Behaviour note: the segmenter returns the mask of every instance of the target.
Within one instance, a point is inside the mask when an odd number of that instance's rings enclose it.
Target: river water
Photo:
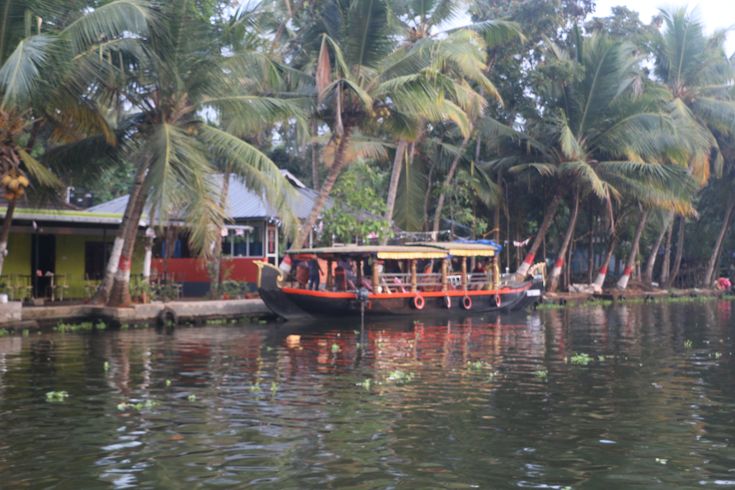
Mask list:
[[[0,488],[271,488],[275,489],[330,488],[666,488],[735,486],[735,368],[732,303],[716,301],[703,303],[638,305],[542,311],[510,317],[369,324],[361,332],[359,325],[322,322],[315,325],[275,324],[178,328],[167,333],[149,329],[75,333],[45,333],[0,338]]]

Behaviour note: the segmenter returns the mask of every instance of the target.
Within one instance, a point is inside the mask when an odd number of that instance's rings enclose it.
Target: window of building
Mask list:
[[[89,241],[85,243],[85,277],[90,280],[100,280],[104,277],[107,261],[111,253],[112,243],[108,242]]]
[[[264,228],[262,224],[251,224],[253,231],[241,229],[230,230],[227,237],[223,237],[223,242],[222,247],[223,255],[237,257],[263,257],[263,238]]]

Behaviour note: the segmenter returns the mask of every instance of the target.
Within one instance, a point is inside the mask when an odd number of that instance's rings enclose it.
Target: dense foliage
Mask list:
[[[122,258],[131,256],[135,241],[134,224],[148,201],[164,217],[175,213],[187,221],[192,248],[209,257],[216,250],[217,234],[225,218],[212,173],[237,174],[281,209],[292,244],[302,245],[311,230],[321,231],[321,242],[388,241],[394,229],[477,238],[488,237],[506,243],[502,266],[524,273],[533,261],[545,260],[554,265],[551,288],[575,282],[605,282],[608,268],[624,288],[630,276],[667,285],[708,284],[730,263],[735,240],[729,231],[735,204],[732,192],[735,115],[733,63],[724,50],[725,33],[709,34],[687,9],[664,11],[648,25],[634,11],[618,6],[610,17],[594,17],[592,0],[461,1],[457,0],[269,0],[235,7],[225,0],[17,0],[0,9],[0,166],[8,204],[0,245],[4,249],[15,204],[49,201],[64,184],[91,188],[99,198],[131,194],[119,239]],[[288,187],[276,167],[286,168],[320,193],[315,207],[305,224],[288,219]],[[118,274],[119,290],[127,290],[125,274]],[[467,27],[446,29],[465,17]]]

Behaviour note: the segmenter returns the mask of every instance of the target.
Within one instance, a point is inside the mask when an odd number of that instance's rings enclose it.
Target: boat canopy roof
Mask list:
[[[496,253],[496,248],[492,245],[458,242],[427,242],[402,245],[387,245],[383,246],[371,245],[355,245],[289,250],[287,254],[298,255],[315,255],[323,258],[354,257],[360,257],[373,256],[379,259],[395,260],[420,259],[442,259],[449,256],[466,257],[493,257]]]
[[[492,257],[496,255],[497,247],[493,245],[487,244],[468,242],[422,242],[420,243],[410,243],[409,246],[420,246],[429,248],[433,248],[446,251],[449,255],[459,257]]]

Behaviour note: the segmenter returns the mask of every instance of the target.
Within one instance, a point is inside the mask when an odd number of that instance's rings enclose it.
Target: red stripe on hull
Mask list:
[[[523,292],[530,288],[530,284],[520,288],[504,288],[497,290],[470,290],[466,291],[462,290],[419,292],[415,293],[411,292],[402,293],[385,293],[369,294],[368,299],[401,299],[412,298],[418,295],[428,298],[454,297],[475,296],[486,296],[491,297],[497,294],[511,294]],[[288,295],[295,295],[335,299],[355,299],[355,292],[342,292],[318,291],[283,287],[282,292]]]

